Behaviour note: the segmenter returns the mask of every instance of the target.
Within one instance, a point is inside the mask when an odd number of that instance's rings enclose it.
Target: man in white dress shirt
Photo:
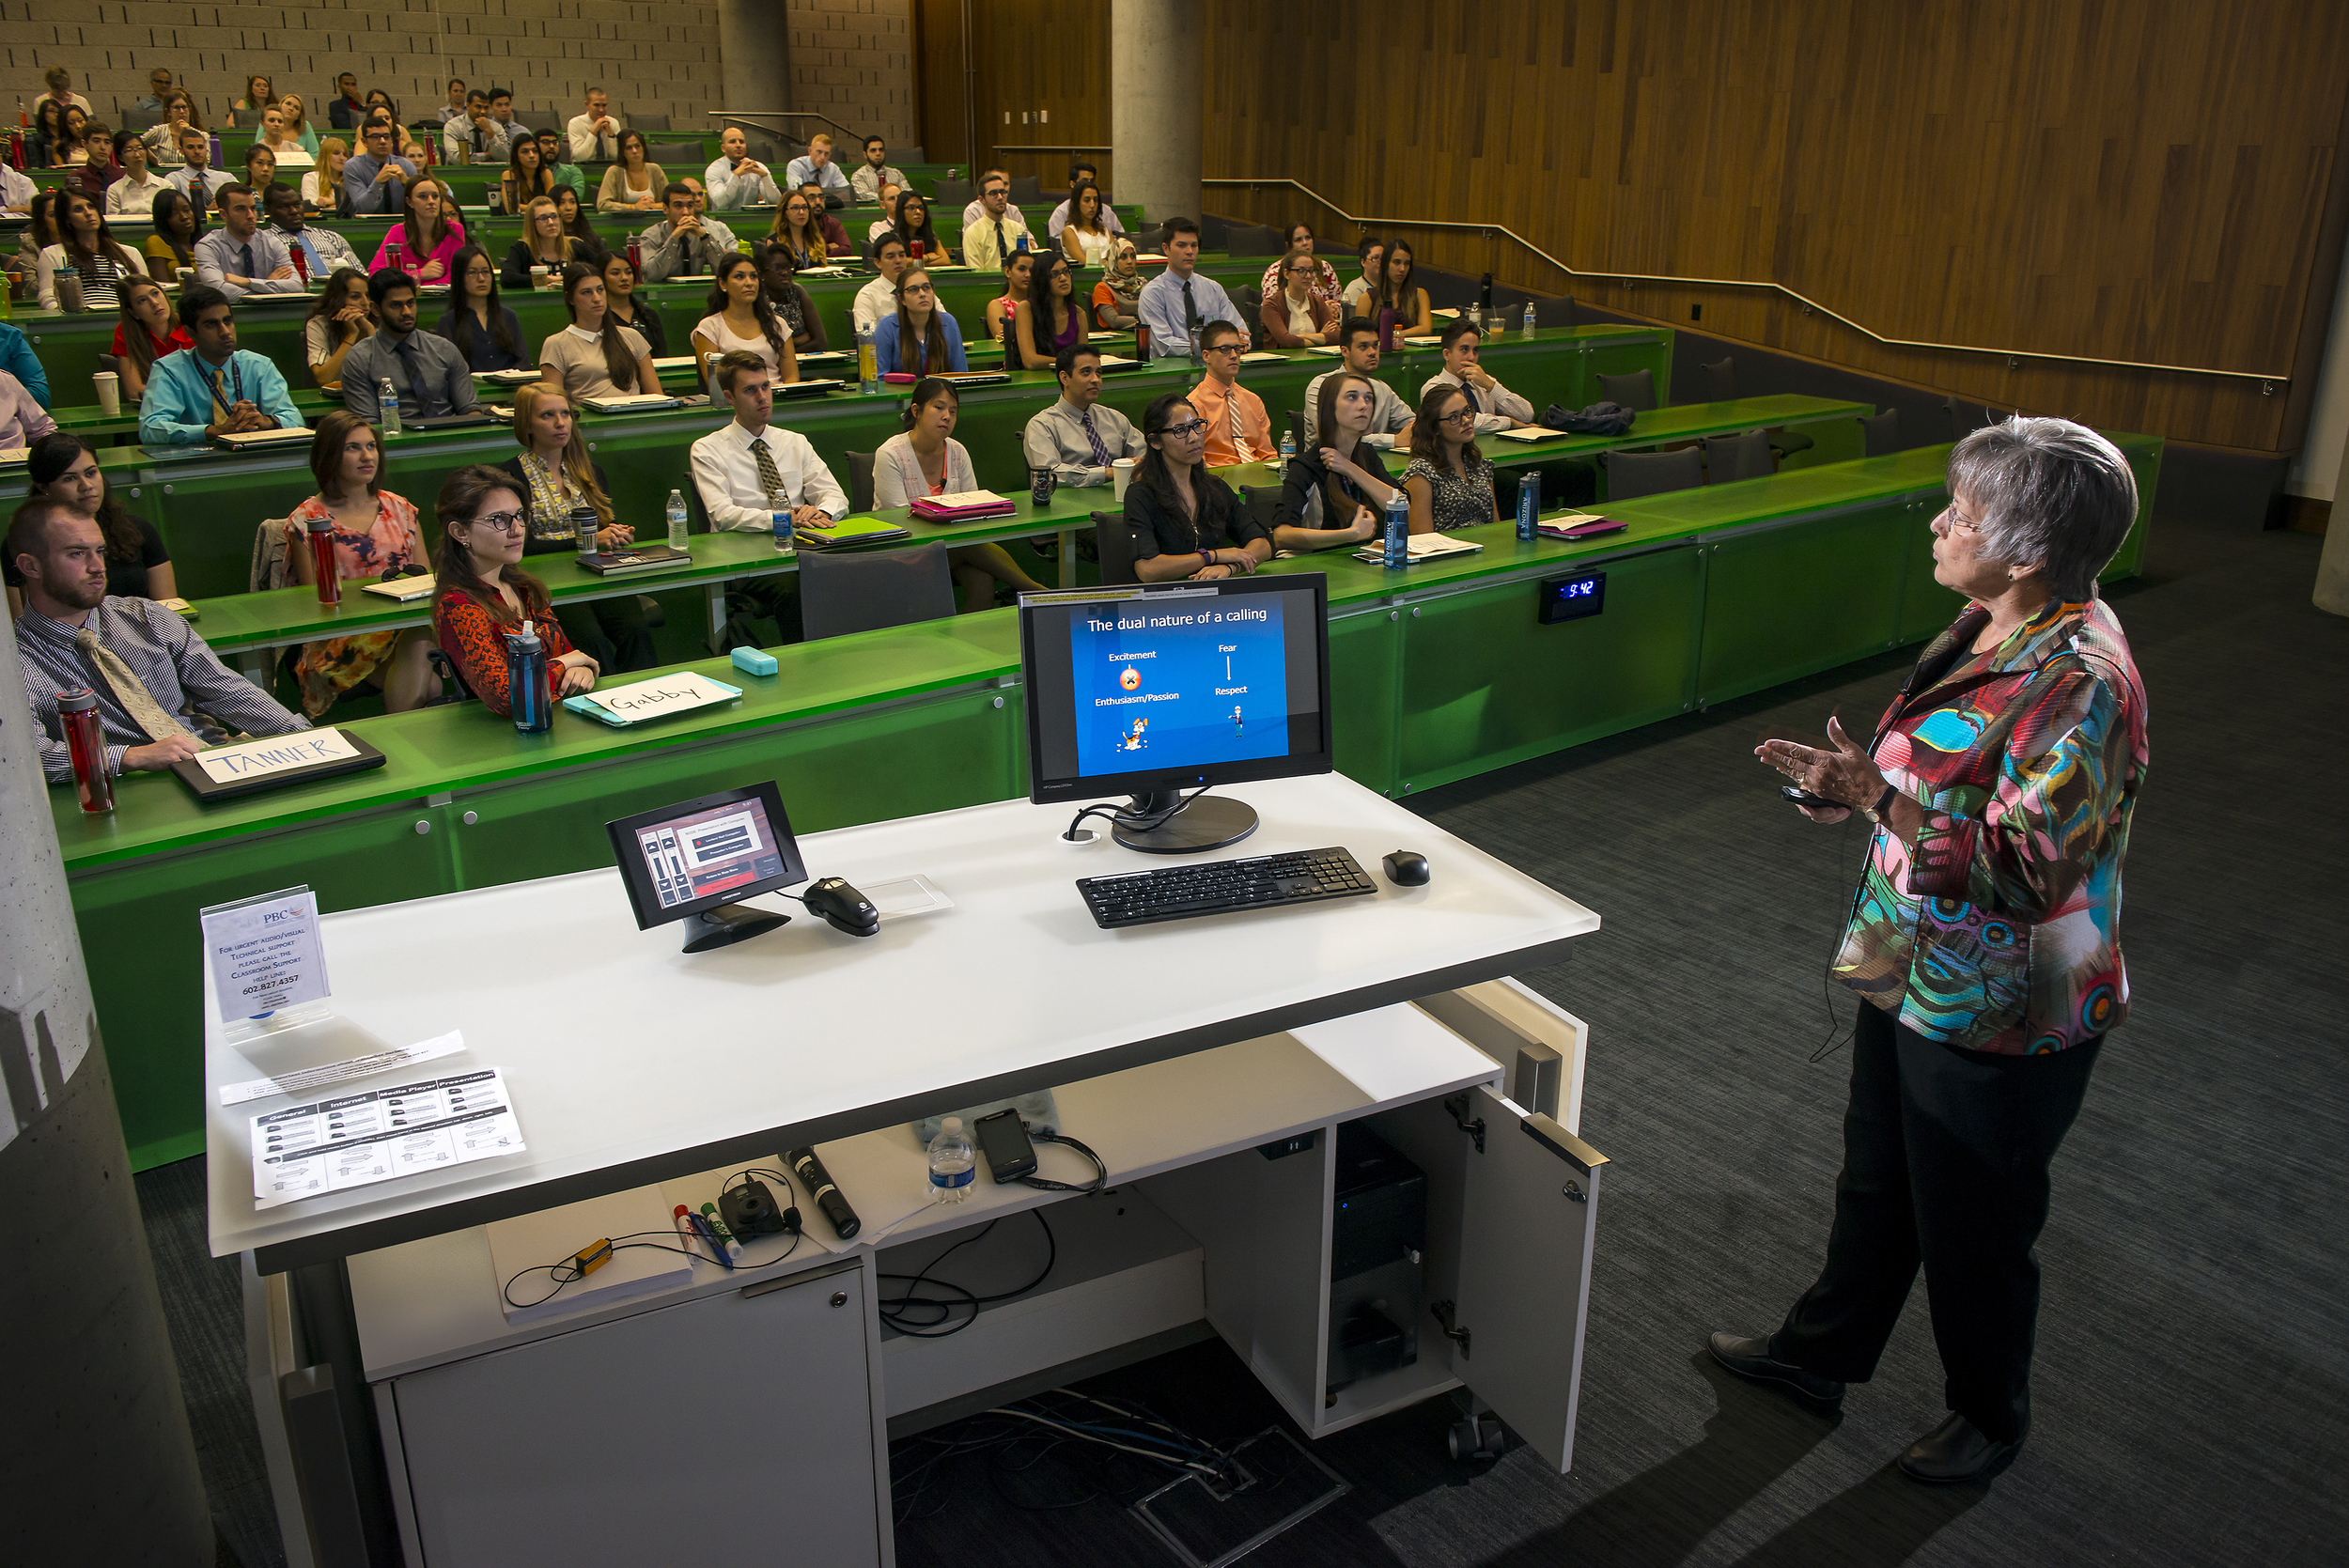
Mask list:
[[[888,163],[886,140],[879,135],[870,135],[863,141],[863,161],[850,177],[851,191],[859,201],[869,203],[880,202],[882,187],[889,185],[902,187],[907,183],[903,173]]]
[[[1502,431],[1535,423],[1535,412],[1527,399],[1510,391],[1482,367],[1478,360],[1481,338],[1478,329],[1463,317],[1449,323],[1439,337],[1445,369],[1429,378],[1421,388],[1422,400],[1438,385],[1457,386],[1466,394],[1476,415],[1475,427],[1479,433]]]
[[[855,327],[860,330],[875,325],[882,318],[895,313],[897,306],[894,291],[897,280],[906,269],[910,259],[904,241],[893,232],[884,235],[873,244],[871,255],[878,275],[862,287],[854,300],[852,311]]]
[[[1387,383],[1376,375],[1381,362],[1377,323],[1359,317],[1349,317],[1339,324],[1344,369],[1364,377],[1372,384],[1375,412],[1367,434],[1391,438],[1393,446],[1408,449],[1414,412]],[[1318,439],[1318,411],[1322,386],[1334,370],[1316,376],[1307,385],[1301,411],[1306,441],[1310,443]]]
[[[760,356],[737,349],[721,356],[716,371],[719,393],[736,415],[726,426],[693,442],[689,458],[692,475],[712,529],[767,533],[772,528],[770,496],[778,492],[792,513],[794,527],[827,525],[849,513],[849,501],[805,437],[770,423],[773,403],[771,375]]]
[[[603,161],[612,162],[617,159],[617,137],[623,126],[610,112],[608,96],[602,87],[592,87],[586,92],[584,112],[571,118],[566,127],[571,159],[575,162]]]
[[[227,170],[210,167],[210,135],[191,126],[180,128],[177,141],[182,157],[182,166],[168,177],[165,182],[185,194],[204,211],[212,211],[222,189],[237,181],[237,177]]]
[[[708,165],[704,179],[711,210],[733,210],[747,206],[780,206],[782,197],[770,172],[763,163],[749,157],[745,133],[738,127],[728,126],[722,133],[722,155]]]

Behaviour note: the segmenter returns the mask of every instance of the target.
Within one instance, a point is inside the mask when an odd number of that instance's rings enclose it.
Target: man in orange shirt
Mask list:
[[[1211,467],[1271,461],[1278,456],[1266,408],[1260,398],[1237,384],[1240,358],[1248,344],[1244,334],[1228,321],[1210,321],[1202,331],[1202,357],[1207,374],[1188,397],[1197,414],[1206,422],[1205,462]]]

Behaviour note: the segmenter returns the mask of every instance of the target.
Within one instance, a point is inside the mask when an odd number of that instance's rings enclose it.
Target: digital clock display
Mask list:
[[[1600,614],[1604,605],[1606,575],[1603,571],[1593,571],[1546,580],[1540,584],[1539,617],[1540,624],[1551,624]]]

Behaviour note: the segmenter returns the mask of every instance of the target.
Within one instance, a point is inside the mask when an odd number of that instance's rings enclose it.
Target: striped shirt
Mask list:
[[[121,773],[123,753],[151,740],[116,697],[102,673],[73,644],[80,624],[94,627],[103,646],[121,659],[165,710],[189,716],[187,727],[208,745],[223,743],[235,732],[269,737],[311,727],[307,720],[288,710],[244,677],[230,670],[177,613],[150,599],[109,596],[78,625],[53,619],[27,606],[14,624],[26,700],[42,737],[38,747],[44,776],[52,783],[70,782],[73,773],[55,703],[58,692],[82,687],[95,694],[104,734],[109,772]]]

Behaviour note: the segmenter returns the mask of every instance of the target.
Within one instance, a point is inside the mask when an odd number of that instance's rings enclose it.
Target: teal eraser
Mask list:
[[[747,646],[739,646],[732,651],[731,660],[735,666],[746,673],[756,675],[774,675],[779,668],[777,660],[770,654],[757,648]]]

